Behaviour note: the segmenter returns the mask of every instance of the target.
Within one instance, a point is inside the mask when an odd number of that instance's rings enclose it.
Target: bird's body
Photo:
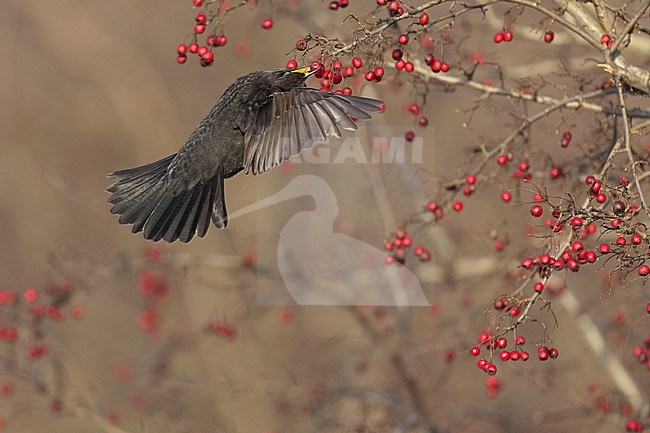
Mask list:
[[[381,102],[374,99],[328,93],[304,87],[305,78],[311,74],[304,68],[296,70],[259,71],[242,76],[230,86],[176,154],[144,166],[115,172],[108,175],[116,181],[107,190],[111,195],[109,203],[113,204],[112,213],[120,215],[119,223],[133,225],[132,232],[143,231],[145,239],[188,242],[194,235],[205,236],[211,219],[218,228],[225,228],[228,222],[224,194],[224,179],[231,177],[243,170],[258,174],[271,168],[317,142],[325,141],[328,136],[340,136],[339,126],[345,129],[356,129],[356,124],[349,118],[369,119],[368,112],[380,111]]]

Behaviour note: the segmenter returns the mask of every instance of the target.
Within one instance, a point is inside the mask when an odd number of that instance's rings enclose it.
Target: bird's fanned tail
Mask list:
[[[168,169],[176,154],[140,167],[115,172],[108,175],[116,181],[105,190],[112,194],[108,201],[112,206],[111,213],[120,215],[119,222],[123,224],[133,224],[132,233],[143,231],[145,238],[154,241],[164,240],[168,242],[180,241],[188,242],[196,235],[202,238],[207,232],[211,218],[219,229],[227,226],[227,212],[224,199],[223,169],[219,168],[213,178],[206,182],[198,182],[192,188],[175,193],[173,183],[168,174]]]

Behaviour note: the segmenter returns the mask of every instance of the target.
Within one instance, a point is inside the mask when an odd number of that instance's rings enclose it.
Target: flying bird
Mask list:
[[[105,190],[111,194],[108,202],[113,205],[110,212],[119,215],[119,223],[132,225],[132,233],[143,232],[145,239],[188,242],[195,236],[203,237],[207,232],[211,221],[220,229],[227,227],[228,219],[224,191],[224,180],[242,171],[256,175],[266,171],[330,136],[341,137],[340,129],[357,130],[355,119],[370,119],[370,113],[382,111],[383,102],[375,99],[325,92],[305,86],[305,80],[319,69],[298,68],[254,72],[241,76],[228,88],[178,152],[160,160],[143,166],[114,172],[108,175],[115,182]]]

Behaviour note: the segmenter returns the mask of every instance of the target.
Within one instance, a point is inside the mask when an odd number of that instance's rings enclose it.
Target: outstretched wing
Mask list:
[[[354,119],[371,119],[370,113],[382,111],[383,102],[375,99],[324,92],[310,88],[302,87],[285,92],[276,93],[270,102],[260,109],[256,119],[245,132],[244,141],[244,169],[247,174],[250,170],[254,175],[264,172],[317,143],[324,142],[329,136],[341,137],[340,128],[351,130],[357,129]]]

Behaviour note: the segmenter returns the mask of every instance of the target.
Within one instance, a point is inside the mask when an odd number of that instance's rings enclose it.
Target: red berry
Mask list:
[[[395,64],[395,68],[398,70],[403,70],[405,67],[406,63],[405,61],[400,59],[401,60],[396,61]]]
[[[526,259],[522,260],[521,266],[525,269],[532,269],[534,262],[531,258],[524,258]]]
[[[602,183],[599,181],[595,180],[591,186],[591,191],[594,193],[599,193],[602,187]]]
[[[179,54],[176,60],[178,64],[182,64],[186,63],[187,60],[187,56],[184,54]]]
[[[575,229],[582,227],[583,223],[583,222],[582,218],[578,217],[573,217],[575,218],[572,218],[570,223],[572,227],[577,228]]]
[[[201,57],[204,62],[209,63],[213,62],[214,58],[214,56],[213,52],[208,50],[209,51],[204,52]]]
[[[499,155],[497,158],[497,162],[498,164],[503,166],[503,165],[507,164],[508,160],[508,156],[506,155]]]
[[[424,25],[428,24],[429,20],[429,17],[427,13],[425,11],[419,18],[419,20],[418,20],[420,24]]]
[[[553,359],[557,358],[559,355],[559,350],[555,348],[551,348],[549,351],[549,356]]]
[[[606,194],[602,193],[600,193],[596,195],[596,201],[601,204],[606,202],[607,198]]]
[[[379,66],[374,69],[374,73],[375,77],[382,78],[384,75],[384,68],[380,66]]]
[[[548,348],[545,346],[540,346],[538,349],[538,356],[540,360],[545,361],[550,357],[550,354]]]
[[[201,7],[203,4],[203,0],[193,0],[193,5],[196,7]]]
[[[368,81],[374,81],[375,79],[375,73],[372,71],[367,71],[365,75],[365,79]]]
[[[571,249],[575,252],[579,252],[584,249],[584,245],[582,242],[578,241],[574,241],[571,245]]]
[[[475,185],[476,183],[476,176],[473,174],[469,174],[466,178],[465,180],[468,185]]]
[[[431,64],[431,70],[436,73],[441,71],[442,69],[443,63],[441,60],[437,59],[435,59]]]
[[[398,49],[394,49],[396,50],[393,50],[392,55],[393,60],[397,61],[402,59],[403,55],[403,54],[402,50]]]
[[[431,212],[434,212],[439,209],[439,205],[434,201],[429,201],[427,204],[427,210]]]
[[[596,181],[595,177],[593,175],[589,175],[585,178],[585,182],[588,186],[592,186]]]
[[[540,282],[536,282],[534,285],[534,291],[538,293],[541,293],[543,290],[544,289],[544,285]]]
[[[650,275],[650,268],[649,266],[644,264],[644,265],[639,266],[637,270],[638,275],[644,277]]]
[[[573,259],[569,259],[566,264],[567,267],[573,272],[578,272],[580,268],[580,264],[577,260]]]
[[[501,348],[505,348],[507,345],[507,339],[503,337],[499,337],[495,342],[497,347]]]
[[[515,344],[518,345],[522,345],[526,343],[525,337],[521,336],[517,336],[515,340]]]
[[[450,69],[450,67],[448,63],[444,62],[443,62],[440,70],[442,71],[440,72],[447,73]]]
[[[198,13],[195,17],[195,19],[196,23],[201,24],[205,24],[207,19],[206,20],[206,15],[203,13]]]
[[[463,209],[463,203],[460,201],[456,201],[455,203],[454,201],[452,208],[457,212],[461,212]]]
[[[304,51],[307,49],[308,45],[308,43],[303,39],[298,39],[295,44],[296,50],[300,51]]]
[[[503,40],[506,42],[508,42],[512,41],[513,37],[513,33],[511,31],[507,30],[508,31],[503,32]]]
[[[194,29],[195,33],[200,34],[202,34],[205,30],[206,27],[205,24],[196,24],[194,27]]]
[[[289,60],[286,64],[286,68],[289,69],[293,70],[297,69],[298,65],[298,64],[296,60]]]
[[[418,126],[422,127],[426,127],[428,124],[428,118],[424,116],[422,116],[418,118]]]
[[[403,34],[398,37],[398,43],[400,43],[402,45],[406,45],[409,41],[409,36],[405,34]]]
[[[388,8],[391,12],[396,12],[399,10],[400,6],[398,1],[396,0],[394,0],[390,2]]]
[[[27,288],[23,293],[24,300],[28,302],[28,303],[32,303],[36,301],[38,297],[38,293],[35,289],[31,288]]]
[[[631,236],[630,241],[632,244],[637,245],[641,244],[643,240],[641,236],[640,235],[635,233]]]
[[[484,344],[488,343],[492,336],[490,333],[482,333],[481,335],[480,333],[478,340],[479,344]]]
[[[408,61],[405,63],[404,70],[408,73],[410,73],[414,71],[414,65],[412,62]]]
[[[542,207],[538,205],[533,205],[535,206],[532,206],[530,211],[531,215],[535,217],[539,217],[542,216],[543,212],[543,208]]]
[[[408,108],[410,112],[414,115],[418,115],[420,113],[420,109],[418,105],[419,104],[413,103],[411,104],[410,104]]]
[[[610,43],[611,39],[609,34],[603,34],[601,37],[601,43],[605,45],[607,45]]]
[[[273,26],[273,21],[270,19],[264,19],[261,24],[262,28],[266,29],[267,30],[271,29]]]
[[[187,54],[188,50],[188,46],[186,44],[182,43],[179,43],[177,47],[177,53],[180,54]]]
[[[632,419],[633,420],[628,420],[626,423],[626,430],[629,432],[643,432],[644,428],[643,424],[640,421]]]
[[[189,46],[188,49],[190,53],[197,53],[199,47],[197,43],[196,42],[192,42]]]
[[[594,263],[596,260],[596,255],[594,251],[587,251],[586,256],[586,261],[590,263]]]
[[[495,43],[500,43],[504,41],[504,33],[502,32],[498,32],[494,35],[493,39]]]
[[[478,356],[480,353],[480,348],[476,346],[473,346],[470,350],[470,355],[474,357]]]
[[[407,142],[411,142],[413,141],[415,137],[415,133],[412,131],[407,131],[405,134],[405,138]]]
[[[354,57],[352,60],[352,63],[351,63],[354,68],[357,69],[361,68],[362,64],[363,64],[362,59],[358,57]]]
[[[523,361],[527,361],[529,358],[529,353],[526,351],[522,351],[520,355],[520,359]]]
[[[552,31],[546,31],[544,35],[544,41],[547,43],[551,43],[554,39],[554,32]]]
[[[331,1],[329,5],[329,8],[332,10],[337,10],[339,7],[339,2],[337,1]]]

